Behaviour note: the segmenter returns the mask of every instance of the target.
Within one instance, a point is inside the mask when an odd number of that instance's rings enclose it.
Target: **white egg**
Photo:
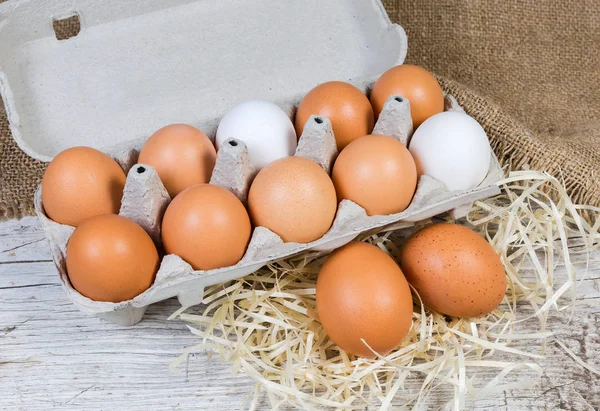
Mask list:
[[[221,120],[218,127],[215,141],[217,149],[229,138],[234,138],[244,141],[248,148],[251,161],[258,171],[270,163],[278,159],[294,155],[297,144],[297,138],[293,124],[285,112],[276,105],[270,102],[258,100],[251,100],[239,104],[230,109]]]
[[[478,122],[468,115],[462,112],[443,112],[430,117],[417,128],[413,135],[409,145],[409,149],[416,163],[419,176],[424,174],[434,178],[443,183],[450,191],[471,189],[479,185],[485,178],[489,169],[492,153],[488,138],[484,130]]]

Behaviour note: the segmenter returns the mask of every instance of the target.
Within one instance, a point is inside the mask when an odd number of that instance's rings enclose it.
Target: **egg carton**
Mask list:
[[[188,123],[204,131],[213,140],[220,119],[229,107],[246,100],[259,99],[276,102],[292,119],[303,94],[318,84],[331,80],[348,81],[366,92],[382,72],[405,61],[408,45],[403,27],[391,23],[380,0],[226,0],[159,0],[132,2],[117,0],[47,0],[40,2],[13,0],[0,4],[0,90],[14,140],[22,150],[37,160],[49,161],[59,152],[72,146],[90,146],[109,153],[128,174],[120,213],[143,226],[160,248],[160,220],[170,200],[153,168],[136,164],[140,148],[154,131],[170,123]],[[401,214],[368,217],[363,209],[350,201],[341,202],[332,228],[321,239],[307,244],[286,243],[263,226],[255,228],[246,254],[237,265],[207,272],[195,271],[176,255],[164,256],[152,287],[132,300],[116,304],[91,301],[72,288],[65,269],[65,247],[74,228],[53,222],[45,216],[39,188],[34,202],[67,295],[81,310],[120,324],[129,325],[139,322],[149,304],[176,296],[185,307],[201,301],[203,287],[245,275],[274,260],[311,250],[325,253],[365,233],[390,230],[452,209],[456,218],[465,214],[473,201],[498,193],[495,183],[502,174],[495,158],[485,181],[476,189],[460,192],[447,192],[442,184],[426,176],[421,177],[411,206]],[[230,190],[244,202],[254,173],[243,141],[233,139],[221,148],[211,182]],[[328,171],[337,153],[330,123],[323,117],[310,118],[295,153],[311,159]],[[408,101],[392,98],[386,105],[373,132],[394,136],[406,144],[412,132]],[[60,41],[52,27],[67,18],[79,20],[81,31],[74,37]],[[448,109],[459,109],[451,97],[447,98]]]
[[[340,201],[331,229],[320,239],[304,244],[283,241],[277,234],[264,227],[255,227],[245,255],[233,266],[210,270],[195,270],[179,256],[170,254],[163,257],[153,285],[147,290],[131,300],[117,303],[93,301],[77,292],[69,281],[65,261],[67,243],[75,228],[54,222],[45,215],[41,198],[41,186],[36,190],[35,207],[47,238],[63,285],[70,300],[85,312],[122,325],[132,325],[140,321],[149,305],[175,296],[184,307],[192,306],[201,303],[204,288],[250,274],[268,263],[308,251],[328,252],[342,246],[364,233],[390,230],[449,211],[457,218],[465,217],[474,201],[499,193],[496,183],[504,175],[496,159],[492,153],[489,171],[484,181],[475,189],[460,191],[448,191],[442,183],[426,175],[420,176],[415,194],[408,208],[397,214],[368,216],[364,208],[349,200]],[[146,230],[160,249],[161,245],[161,219],[171,199],[156,172],[151,166],[136,163],[139,149],[116,149],[111,154],[128,174],[120,211],[121,215],[134,221]],[[256,172],[250,160],[247,147],[241,139],[230,138],[222,146],[217,155],[216,163],[210,183],[223,187],[237,196],[245,204],[248,191]],[[329,174],[338,152],[329,118],[311,115],[298,142],[295,155],[307,158],[317,163]],[[389,97],[372,133],[392,136],[406,145],[412,133],[409,101],[399,96]],[[451,110],[462,110],[451,96],[446,96],[446,109]],[[299,99],[288,105],[288,112],[298,104]]]

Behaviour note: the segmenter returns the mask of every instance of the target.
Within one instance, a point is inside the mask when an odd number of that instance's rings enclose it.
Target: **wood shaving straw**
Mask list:
[[[425,408],[432,393],[449,392],[449,407],[462,410],[469,401],[508,389],[527,388],[537,383],[543,371],[536,361],[542,357],[547,342],[554,338],[546,323],[551,312],[571,314],[579,275],[571,261],[572,252],[587,252],[598,246],[600,218],[580,218],[581,213],[594,217],[600,213],[598,209],[573,204],[561,183],[547,174],[533,171],[512,172],[500,185],[502,191],[499,196],[475,203],[467,221],[487,239],[501,257],[507,273],[508,288],[504,303],[490,314],[479,318],[449,318],[424,308],[416,295],[412,329],[397,349],[386,356],[365,359],[346,354],[330,341],[317,319],[315,304],[315,288],[318,271],[325,257],[310,253],[274,263],[250,275],[228,283],[206,289],[201,314],[189,313],[183,308],[173,315],[191,324],[189,328],[202,342],[186,351],[172,366],[177,367],[190,353],[211,349],[232,365],[234,372],[243,371],[257,382],[256,388],[248,406],[251,410],[258,406],[260,395],[263,391],[275,409],[285,404],[311,409],[318,408],[358,409],[368,407],[383,409],[393,406]],[[395,257],[412,229],[375,235],[364,239]],[[569,251],[567,245],[575,237],[584,243],[582,251]],[[560,263],[566,267],[559,276],[556,269]],[[590,367],[569,352],[583,367]]]

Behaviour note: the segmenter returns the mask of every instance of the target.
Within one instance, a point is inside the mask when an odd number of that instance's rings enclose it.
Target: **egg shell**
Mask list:
[[[439,84],[433,75],[426,70],[420,67],[412,65],[399,65],[391,68],[382,74],[375,83],[370,95],[370,100],[376,117],[379,116],[388,97],[392,95],[399,95],[409,100],[410,104],[412,121],[415,128],[419,127],[426,119],[436,114],[444,111],[444,99],[443,92]]]
[[[148,289],[153,283],[159,264],[159,256],[156,248],[150,236],[139,226],[125,217],[109,214],[89,218],[75,229],[67,244],[66,255],[66,267],[70,282],[79,293],[95,301],[119,302],[131,299]]]
[[[259,100],[251,100],[239,104],[230,109],[222,118],[218,127],[215,142],[218,150],[227,139],[234,138],[244,141],[247,145],[252,163],[258,171],[272,162],[281,158],[294,155],[297,144],[297,138],[294,126],[287,114],[276,105],[270,102]]]
[[[439,224],[429,226],[417,232],[410,237],[401,252],[401,266],[409,283],[416,289],[425,305],[442,314],[460,317],[476,317],[490,312],[500,304],[506,292],[506,276],[501,260],[489,243],[475,232],[463,226],[455,224]]]
[[[240,200],[230,192],[220,187],[208,184],[202,184],[188,188],[175,197],[169,205],[164,215],[162,225],[162,240],[167,253],[177,255],[187,262],[196,270],[208,270],[235,265],[243,256],[251,237],[251,226],[248,214]]]
[[[383,356],[398,346],[412,325],[413,301],[408,284],[401,270],[392,258],[375,246],[367,243],[352,242],[333,252],[327,259],[319,272],[316,288],[317,309],[320,321],[328,335],[337,345],[349,353],[370,358],[374,357],[372,351],[362,342],[361,337],[374,350]]]
[[[444,184],[448,190],[466,190],[478,186],[485,178],[489,170],[492,152],[488,138],[484,130],[478,122],[464,112],[450,111],[437,114],[424,122],[414,133],[410,141],[409,149],[415,161],[419,175],[425,174],[436,179]]]
[[[318,85],[305,95],[298,108],[295,119],[296,132],[298,136],[302,134],[304,127],[311,115],[327,117],[331,122],[337,145],[338,150],[341,150],[354,140],[372,132],[374,125],[374,116],[372,107],[367,97],[359,89],[352,85],[341,81],[332,81]]]
[[[209,183],[216,160],[216,150],[209,138],[203,132],[192,126],[184,124],[173,124],[164,127],[155,132],[143,146],[138,159],[138,163],[150,165],[155,169],[168,192],[172,198],[187,188],[197,184]]]
[[[295,156],[284,158],[272,163],[260,171],[251,185],[248,197],[248,205],[251,218],[255,226],[264,226],[277,234],[286,242],[308,243],[322,237],[330,228],[334,219],[337,208],[336,191],[330,178],[324,170],[312,161],[302,157]]]
[[[400,141],[389,136],[375,135],[368,135],[360,138],[349,144],[339,155],[334,165],[332,173],[332,179],[336,188],[338,202],[348,198],[364,208],[368,215],[386,215],[401,212],[408,207],[415,192],[417,184],[417,170],[412,156]]]
[[[73,226],[77,226],[86,219],[95,216],[105,214],[117,214],[120,208],[126,176],[123,170],[116,161],[107,155],[95,149],[87,147],[74,147],[65,150],[56,156],[46,169],[42,182],[42,201],[46,214],[53,220],[59,223]]]

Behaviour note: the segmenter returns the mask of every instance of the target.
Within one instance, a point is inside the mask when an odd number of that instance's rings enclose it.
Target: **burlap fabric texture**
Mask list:
[[[562,178],[575,201],[600,206],[600,8],[590,1],[574,0],[559,2],[513,0],[501,2],[462,0],[383,0],[392,20],[405,28],[409,38],[408,63],[421,65],[437,73],[444,90],[454,95],[462,106],[483,125],[502,164],[512,169],[529,168],[543,170]],[[33,212],[32,201],[33,194],[42,177],[45,166],[22,153],[12,139],[4,111],[0,112],[0,217],[16,217]],[[75,21],[58,28],[60,35],[68,37],[80,29]]]
[[[443,84],[485,128],[502,163],[513,169],[527,167],[546,171],[562,179],[576,202],[600,206],[600,6],[596,1],[584,0],[549,1],[521,0],[496,1],[486,0],[384,0],[389,15],[406,29],[409,41],[408,63],[419,64],[441,76]]]

